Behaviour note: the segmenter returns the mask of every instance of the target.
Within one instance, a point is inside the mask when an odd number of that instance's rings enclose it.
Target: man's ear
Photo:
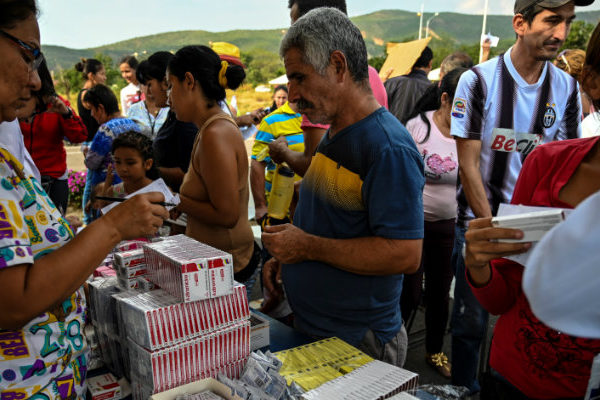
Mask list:
[[[335,50],[330,57],[330,66],[333,66],[335,75],[338,82],[343,82],[345,73],[348,72],[347,59],[343,52],[339,51],[340,50]]]
[[[107,115],[108,116],[108,114],[106,112],[106,110],[103,104],[98,104],[97,110],[100,112],[101,112]]]
[[[517,37],[522,37],[528,24],[522,14],[517,14],[513,16],[513,29],[517,35]]]

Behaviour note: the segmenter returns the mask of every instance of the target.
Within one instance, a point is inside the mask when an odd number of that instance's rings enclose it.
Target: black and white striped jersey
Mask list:
[[[511,61],[509,49],[505,54],[475,67],[461,76],[453,102],[451,122],[451,134],[456,137],[481,141],[480,170],[488,200],[495,216],[500,203],[510,202],[515,184],[525,158],[537,145],[557,140],[571,139],[581,137],[581,103],[578,84],[572,77],[547,62],[537,83],[529,84],[518,74]],[[465,222],[474,217],[459,180],[457,193],[458,209],[458,223],[465,227]]]

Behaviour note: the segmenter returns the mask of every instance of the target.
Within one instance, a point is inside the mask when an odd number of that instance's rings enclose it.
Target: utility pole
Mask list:
[[[439,16],[439,12],[436,12],[433,16],[428,19],[426,23],[426,31],[425,38],[427,39],[429,35],[429,27],[430,23],[435,17]]]
[[[484,12],[483,16],[482,31],[482,36],[486,34],[487,17],[489,0],[485,0]],[[480,42],[480,43],[479,63],[481,63],[483,55],[483,47],[481,41]]]
[[[419,14],[420,18],[419,29],[418,39],[421,40],[422,38],[423,17],[424,11],[424,2],[422,2],[421,6],[421,10]]]

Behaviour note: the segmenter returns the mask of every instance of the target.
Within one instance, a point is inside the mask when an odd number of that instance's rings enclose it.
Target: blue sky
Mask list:
[[[94,47],[136,37],[171,31],[188,30],[204,30],[218,32],[236,29],[267,29],[280,28],[289,25],[289,13],[286,0],[106,0],[38,0],[41,12],[39,21],[43,43],[75,48],[83,48]],[[346,0],[350,16],[360,15],[383,9],[402,9],[416,12],[420,9],[422,0]],[[481,14],[486,0],[424,0],[425,12],[448,11],[475,14]],[[513,0],[490,0],[489,13],[494,14],[512,14]],[[585,10],[600,10],[600,0]]]

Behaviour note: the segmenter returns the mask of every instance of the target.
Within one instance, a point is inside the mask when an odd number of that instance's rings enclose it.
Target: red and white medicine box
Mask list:
[[[144,252],[146,260],[148,279],[169,293],[181,302],[188,302],[218,297],[232,293],[233,287],[233,259],[231,254],[222,251],[183,235],[175,235],[160,242],[144,245]]]
[[[128,327],[128,337],[139,345],[149,350],[161,349],[223,328],[232,324],[249,318],[249,310],[246,289],[244,285],[237,282],[231,294],[216,298],[186,303],[179,302],[173,296],[161,289],[122,299],[119,303],[119,308],[122,316]]]
[[[106,400],[121,399],[121,388],[115,376],[110,373],[101,375],[85,379],[86,380],[92,400]]]

